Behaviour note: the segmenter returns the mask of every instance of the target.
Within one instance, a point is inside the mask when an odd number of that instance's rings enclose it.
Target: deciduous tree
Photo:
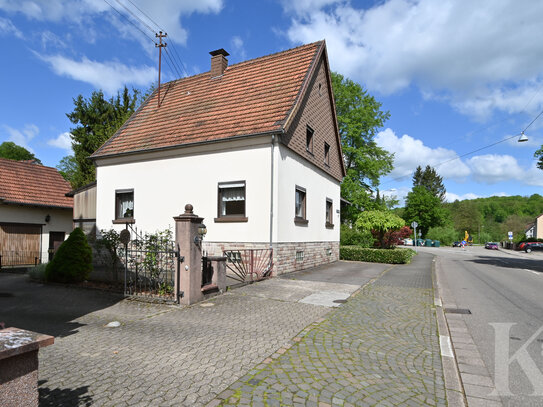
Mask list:
[[[405,209],[403,214],[406,221],[410,224],[415,221],[419,224],[418,228],[422,233],[425,237],[430,227],[435,227],[445,225],[447,218],[447,214],[441,205],[440,199],[427,190],[424,186],[415,186],[411,192],[407,196]]]
[[[378,186],[380,177],[389,173],[393,168],[393,155],[377,145],[374,139],[379,128],[383,126],[390,114],[381,110],[382,105],[359,84],[337,73],[332,73],[332,81],[339,131],[347,174],[341,186],[341,196],[353,204],[343,213],[344,218],[354,221],[361,209],[372,209],[372,202],[370,198],[371,190]]]
[[[34,160],[37,164],[42,164],[40,160],[32,153],[25,148],[14,143],[15,142],[7,141],[0,144],[0,157],[12,160],[20,161],[23,160]]]
[[[371,210],[373,211],[365,211],[359,214],[355,223],[357,227],[363,230],[368,230],[372,231],[380,243],[380,247],[385,248],[389,247],[386,237],[387,232],[398,230],[405,225],[405,221],[401,218],[388,211]]]
[[[77,173],[77,163],[73,155],[69,155],[62,158],[59,163],[56,167],[59,171],[62,176],[76,189],[74,181]]]

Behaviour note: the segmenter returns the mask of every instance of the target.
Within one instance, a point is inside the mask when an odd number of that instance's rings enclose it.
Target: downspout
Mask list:
[[[270,225],[269,248],[272,249],[273,237],[273,220],[274,204],[273,206],[274,198],[274,154],[275,134],[272,134],[271,139],[271,158],[270,191]]]

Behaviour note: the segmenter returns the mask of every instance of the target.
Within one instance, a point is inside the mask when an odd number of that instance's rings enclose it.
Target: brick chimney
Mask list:
[[[222,75],[228,65],[228,60],[225,58],[230,55],[223,48],[210,52],[211,58],[211,78],[217,77]]]

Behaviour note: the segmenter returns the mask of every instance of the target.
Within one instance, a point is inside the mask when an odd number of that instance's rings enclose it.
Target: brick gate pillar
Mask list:
[[[180,278],[179,287],[174,288],[183,292],[183,296],[179,299],[181,304],[188,305],[195,303],[202,300],[204,296],[201,290],[202,278],[202,253],[201,244],[196,243],[194,238],[198,236],[198,227],[204,219],[193,213],[193,206],[190,204],[186,204],[184,213],[174,218],[175,222],[175,236],[176,242],[179,246],[181,256],[184,256],[184,261],[180,266]]]

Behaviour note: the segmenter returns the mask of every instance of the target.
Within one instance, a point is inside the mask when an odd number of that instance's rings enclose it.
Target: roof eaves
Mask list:
[[[5,200],[5,198],[2,202],[2,203],[8,205],[26,206],[33,207],[47,208],[60,209],[73,209],[73,205],[71,206],[56,205],[46,204],[32,203],[13,201]]]
[[[286,130],[290,125],[296,114],[301,105],[301,102],[308,88],[311,79],[315,71],[319,58],[322,53],[325,46],[325,42],[326,41],[322,40],[317,42],[319,45],[311,61],[309,69],[307,71],[299,91],[297,94],[295,99],[291,108],[287,113],[285,117],[282,121],[282,129],[286,131]]]
[[[148,149],[133,150],[117,153],[100,155],[95,157],[90,156],[93,160],[100,159],[113,158],[152,152],[168,151],[172,150],[198,146],[200,145],[213,144],[223,142],[234,141],[247,138],[264,136],[282,133],[285,131],[280,127],[276,129],[264,132],[247,134],[234,136],[226,138],[217,139],[194,142],[170,146],[166,146]]]
[[[70,191],[65,194],[66,197],[73,197],[75,194],[80,192],[91,188],[97,185],[97,181],[93,181],[93,182],[87,184],[76,189]]]
[[[335,99],[332,86],[332,82],[331,73],[328,61],[328,57],[326,49],[324,49],[325,67],[327,73],[328,91],[331,101],[331,111],[333,118],[334,126],[336,133],[337,146],[339,153],[342,172],[343,177],[347,176],[346,175],[346,171],[344,159],[341,142],[341,138],[337,121],[336,107],[335,103]]]

